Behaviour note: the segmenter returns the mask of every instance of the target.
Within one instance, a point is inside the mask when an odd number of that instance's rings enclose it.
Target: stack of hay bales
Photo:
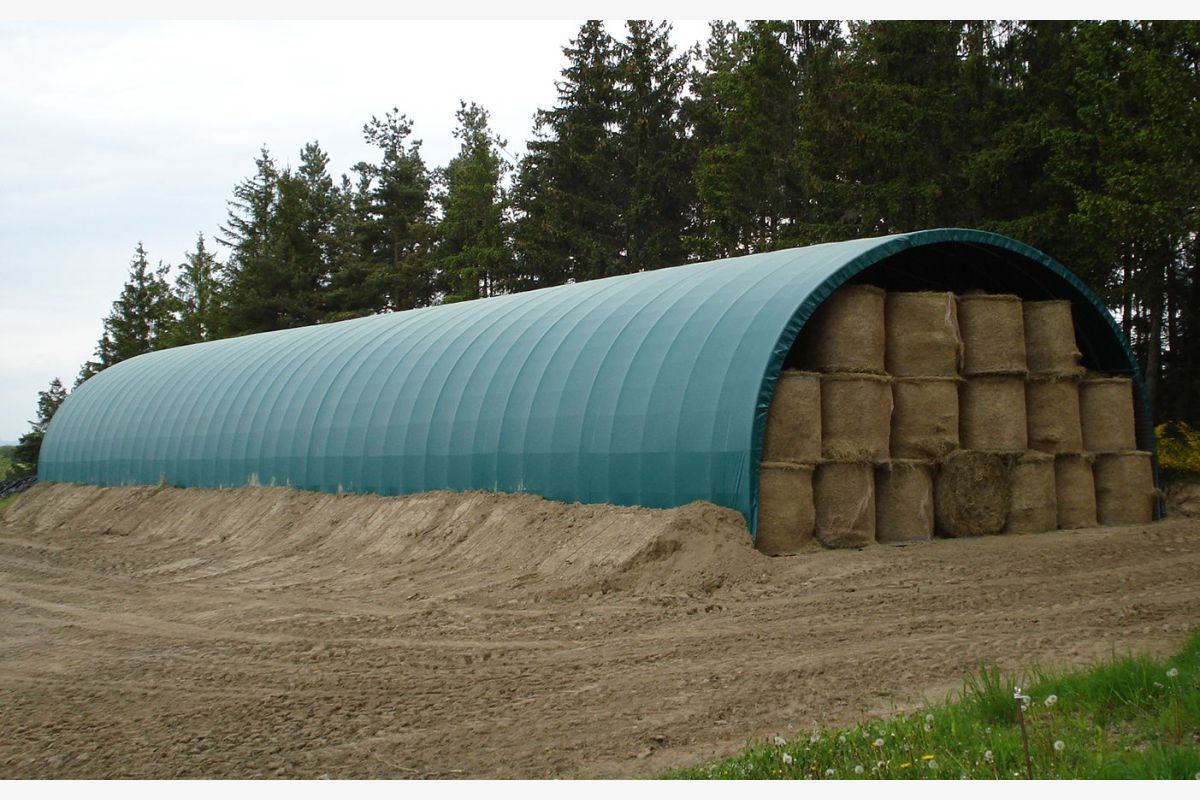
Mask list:
[[[1155,494],[1150,455],[1136,450],[1132,386],[1127,378],[1083,374],[1069,300],[1026,301],[1006,293],[886,292],[870,285],[846,285],[832,295],[807,324],[797,345],[802,371],[783,371],[770,412],[763,453],[758,547],[771,554],[795,553],[815,541],[829,547],[860,547],[873,542],[910,542],[946,536],[1039,532],[1111,524],[1145,523],[1153,519]]]

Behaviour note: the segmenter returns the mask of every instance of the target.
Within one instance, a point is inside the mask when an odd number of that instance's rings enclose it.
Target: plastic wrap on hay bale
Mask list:
[[[1019,376],[1005,375],[987,375],[967,378],[960,386],[960,440],[962,448],[972,450],[1025,451],[1028,439],[1025,380]]]
[[[813,499],[813,466],[782,462],[763,462],[760,475],[760,499],[756,548],[767,555],[785,555],[799,552],[812,544],[815,518]]]
[[[1073,376],[1031,378],[1026,385],[1026,411],[1029,448],[1047,453],[1078,452],[1084,450],[1080,410],[1079,380]]]
[[[786,370],[780,374],[772,400],[766,426],[762,459],[766,461],[813,463],[821,459],[821,421],[820,376],[815,373]]]
[[[932,538],[934,529],[933,486],[934,465],[928,461],[910,460],[894,460],[875,468],[876,514],[875,534],[877,542],[892,543],[928,540]]]
[[[1080,411],[1084,449],[1090,451],[1120,451],[1135,450],[1136,444],[1132,383],[1132,379],[1120,377],[1087,377],[1080,383]]]
[[[1094,528],[1098,523],[1095,486],[1093,471],[1093,456],[1085,453],[1060,453],[1055,458],[1055,480],[1057,507],[1057,524],[1060,529]]]
[[[1040,533],[1057,529],[1058,525],[1055,473],[1055,460],[1053,455],[1034,451],[1027,451],[1014,459],[1011,469],[1011,498],[1005,533]]]
[[[824,459],[834,461],[859,461],[880,462],[888,459],[893,405],[890,377],[860,373],[837,373],[822,375],[821,396],[822,422],[822,454]]]
[[[896,378],[892,384],[894,406],[892,420],[890,449],[893,459],[927,459],[936,460],[959,447],[959,385],[961,379],[950,377],[930,377],[926,378]]]
[[[823,303],[818,307],[801,332],[798,344],[802,367],[822,372],[868,372],[882,374],[885,368],[885,327],[884,323],[885,295],[883,290],[873,286],[849,284],[839,288]]]
[[[957,376],[961,364],[962,344],[958,321],[956,299],[952,292],[892,292],[887,295],[885,317],[886,339],[886,370],[892,376]]]
[[[1083,371],[1079,364],[1081,356],[1076,344],[1071,305],[1068,300],[1049,300],[1045,301],[1026,301],[1023,306],[1025,342],[1028,370],[1031,375],[1080,375]]]
[[[854,462],[828,462],[818,466],[815,473],[813,490],[816,513],[815,537],[824,546],[837,548],[862,547],[875,541],[875,514],[874,468],[870,463]]]
[[[1151,453],[1138,451],[1096,453],[1094,467],[1098,521],[1102,525],[1129,525],[1149,523],[1153,520],[1157,493],[1154,486]]]
[[[1027,368],[1022,301],[1014,295],[992,294],[965,294],[958,298],[959,325],[963,342],[963,375],[1026,374]]]
[[[961,450],[953,452],[944,460],[935,479],[934,500],[936,529],[939,534],[953,537],[998,534],[1004,531],[1011,502],[1011,455],[978,451]]]

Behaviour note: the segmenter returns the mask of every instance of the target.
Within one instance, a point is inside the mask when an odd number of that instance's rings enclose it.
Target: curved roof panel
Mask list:
[[[837,286],[870,268],[898,264],[897,277],[918,274],[921,263],[936,264],[926,282],[964,280],[1075,300],[1084,355],[1098,368],[1137,375],[1135,364],[1108,312],[1077,278],[1043,253],[995,234],[959,229],[944,229],[771,252],[336,323],[204,343],[147,354],[110,367],[76,389],[57,413],[44,440],[39,471],[41,479],[110,485],[168,483],[180,486],[288,485],[304,489],[397,495],[440,489],[528,492],[559,500],[667,507],[702,499],[739,510],[756,527],[758,465],[766,417],[778,373],[804,322]],[[1148,417],[1141,424],[1141,438],[1152,443]]]

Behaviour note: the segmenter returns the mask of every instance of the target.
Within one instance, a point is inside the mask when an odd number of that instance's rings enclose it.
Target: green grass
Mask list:
[[[9,505],[15,501],[19,495],[11,495],[0,500],[0,510],[2,510]]]
[[[0,446],[0,481],[9,477],[9,472],[15,469],[16,464],[13,458],[14,446]]]
[[[960,779],[1012,779],[1028,777],[1028,770],[1013,689],[1018,686],[1029,699],[1024,712],[1032,777],[1048,779],[1200,779],[1200,635],[1197,631],[1178,654],[1162,662],[1140,657],[1114,658],[1088,671],[1056,675],[1035,669],[1015,680],[990,667],[968,679],[956,700],[884,721],[864,723],[850,730],[812,733],[781,744],[777,741],[756,742],[739,755],[705,766],[678,770],[665,777],[680,779]]]

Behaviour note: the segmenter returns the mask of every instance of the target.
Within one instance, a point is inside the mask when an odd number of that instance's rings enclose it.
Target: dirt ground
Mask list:
[[[333,777],[644,777],[737,750],[750,739],[856,722],[944,697],[977,665],[1064,667],[1131,651],[1165,654],[1200,623],[1200,521],[1181,517],[1149,526],[933,542],[771,559],[753,552],[738,515],[703,503],[670,512],[560,505],[526,497],[441,493],[401,499],[338,497],[272,489],[218,491],[41,485],[0,512],[0,778]]]

